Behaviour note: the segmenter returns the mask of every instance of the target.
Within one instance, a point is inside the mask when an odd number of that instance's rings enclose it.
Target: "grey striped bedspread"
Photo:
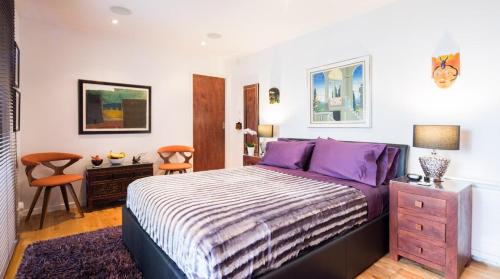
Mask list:
[[[317,245],[367,221],[367,203],[364,195],[355,188],[285,174],[257,167],[242,167],[237,168],[177,175],[148,177],[135,181],[128,187],[127,206],[134,214],[144,230],[189,278],[250,278],[280,267],[286,262],[298,256],[300,252]]]

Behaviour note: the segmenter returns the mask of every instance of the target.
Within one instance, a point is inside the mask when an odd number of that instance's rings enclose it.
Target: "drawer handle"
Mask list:
[[[422,231],[423,227],[421,224],[415,224],[415,229],[421,231]]]
[[[423,206],[423,202],[421,201],[416,200],[414,203],[415,207],[420,208],[424,207]]]
[[[423,252],[423,248],[419,247],[417,247],[417,250],[419,254],[422,254]]]

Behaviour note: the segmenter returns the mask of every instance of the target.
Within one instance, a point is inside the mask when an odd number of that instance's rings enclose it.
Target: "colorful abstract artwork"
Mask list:
[[[434,81],[439,88],[447,88],[451,86],[457,78],[460,73],[460,53],[456,53],[454,54],[442,55],[432,58],[432,74]]]
[[[370,87],[370,57],[366,56],[359,58],[353,59],[315,68],[308,70],[308,74],[310,102],[310,127],[370,127],[371,96]]]
[[[86,134],[123,133],[151,133],[151,106],[150,102],[151,98],[151,87],[147,86],[102,82],[83,80],[79,80],[79,134]]]

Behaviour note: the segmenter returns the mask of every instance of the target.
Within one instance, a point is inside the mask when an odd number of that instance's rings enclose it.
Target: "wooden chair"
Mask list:
[[[25,155],[21,159],[22,163],[26,166],[26,173],[30,186],[37,188],[36,192],[25,220],[26,223],[30,218],[37,201],[43,189],[45,189],[44,194],[41,218],[40,221],[40,230],[43,226],[52,187],[60,187],[66,210],[69,211],[69,205],[66,187],[69,189],[81,217],[84,216],[83,212],[73,187],[71,183],[83,179],[82,175],[74,174],[64,174],[64,169],[65,169],[82,158],[80,155],[68,153],[63,153],[51,152],[49,153],[37,153]],[[33,177],[33,171],[38,165],[42,165],[53,170],[54,172],[51,176],[40,178]],[[60,161],[63,160],[70,160],[65,164],[59,167],[51,163],[54,161]]]
[[[160,157],[163,159],[164,163],[159,166],[159,170],[165,170],[165,174],[172,174],[177,171],[179,173],[186,173],[188,169],[192,168],[192,163],[191,165],[190,160],[193,156],[195,150],[192,147],[179,145],[175,145],[169,146],[160,147],[157,151]],[[184,158],[184,162],[180,163],[171,162],[170,159],[176,154],[180,154]]]

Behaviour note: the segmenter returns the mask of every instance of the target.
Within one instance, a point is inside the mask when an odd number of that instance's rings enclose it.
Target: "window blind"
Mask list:
[[[15,207],[16,199],[15,193],[16,177],[16,145],[15,134],[13,131],[13,104],[15,93],[14,85],[15,71],[15,54],[14,31],[14,0],[2,0],[0,3],[0,277],[4,276],[10,260],[16,240],[16,211]]]

